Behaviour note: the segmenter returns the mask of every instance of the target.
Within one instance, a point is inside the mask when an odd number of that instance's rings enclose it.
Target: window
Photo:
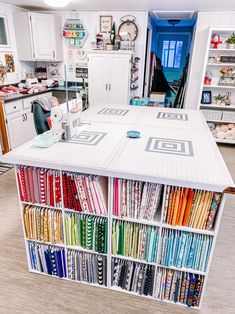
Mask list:
[[[5,47],[3,46],[7,46],[9,45],[8,38],[8,32],[7,28],[6,17],[4,16],[0,16],[0,48],[1,46]]]
[[[182,51],[183,45],[183,41],[168,40],[164,40],[163,42],[162,55],[162,61],[163,67],[174,68],[180,68],[181,63]]]

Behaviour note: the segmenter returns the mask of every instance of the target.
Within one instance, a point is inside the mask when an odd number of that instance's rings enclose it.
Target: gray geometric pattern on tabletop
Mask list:
[[[145,150],[147,152],[152,152],[170,154],[174,154],[184,156],[194,156],[192,141],[184,140],[173,139],[161,138],[153,137],[149,137]]]
[[[107,115],[120,116],[124,116],[130,111],[128,110],[113,108],[104,108],[97,113],[99,114]]]
[[[1,163],[0,161],[0,175],[4,174],[6,172],[10,169],[14,167],[13,166],[12,164]]]
[[[70,142],[83,145],[87,145],[96,146],[108,133],[92,131],[83,131],[71,139],[69,142]]]
[[[157,115],[157,119],[175,120],[184,121],[188,121],[188,114],[178,113],[163,112],[159,112]]]

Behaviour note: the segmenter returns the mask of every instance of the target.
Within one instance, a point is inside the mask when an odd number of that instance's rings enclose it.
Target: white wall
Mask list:
[[[112,15],[113,19],[113,22],[115,22],[116,32],[117,34],[118,27],[120,24],[120,18],[126,15],[132,15],[136,17],[136,23],[138,27],[138,36],[136,40],[136,51],[135,55],[140,57],[140,65],[138,85],[140,87],[135,91],[135,95],[142,95],[143,88],[145,57],[146,41],[146,37],[148,18],[148,11],[136,12],[119,12],[115,11],[103,12],[94,12],[90,11],[76,12],[73,11],[64,13],[58,12],[58,15],[62,16],[62,26],[67,18],[80,18],[84,24],[88,32],[88,36],[84,45],[83,49],[88,52],[91,48],[91,42],[99,31],[99,15]],[[74,72],[68,72],[68,80],[75,81],[81,81],[78,79],[76,79]],[[64,60],[66,63],[66,53],[67,47],[64,41]],[[75,56],[75,62],[86,62],[86,60],[82,61],[77,60]],[[76,48],[71,48],[75,50],[76,52]]]
[[[188,78],[188,83],[186,95],[185,100],[185,109],[198,109],[199,104],[199,100],[201,96],[201,86],[202,78],[204,74],[203,69],[206,53],[207,44],[209,31],[209,28],[218,28],[229,27],[234,28],[235,24],[235,11],[227,12],[209,12],[199,12],[196,25],[194,37],[194,41],[192,49],[191,61]]]
[[[15,37],[13,21],[13,11],[19,10],[18,9],[12,6],[4,4],[5,3],[0,2],[0,15],[5,15],[7,19],[7,22],[9,34],[10,47],[3,48],[2,46],[0,49],[0,60],[4,63],[5,63],[4,54],[6,53],[10,53],[14,55],[15,67],[16,71],[13,73],[8,73],[4,84],[18,83],[21,78],[21,66],[18,60]]]

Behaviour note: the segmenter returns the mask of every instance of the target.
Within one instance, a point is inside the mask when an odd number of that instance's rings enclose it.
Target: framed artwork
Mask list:
[[[7,19],[5,15],[0,15],[0,47],[8,47],[10,46],[9,35],[8,28]]]
[[[202,93],[201,104],[211,104],[212,102],[212,96],[211,91],[203,91]]]
[[[112,28],[112,16],[100,16],[100,32],[102,33],[106,33],[111,32]]]

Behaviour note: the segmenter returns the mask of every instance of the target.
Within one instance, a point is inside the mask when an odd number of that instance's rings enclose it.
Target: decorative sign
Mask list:
[[[235,56],[220,56],[220,62],[223,63],[235,63]]]
[[[111,32],[112,28],[112,16],[100,16],[100,32],[102,33],[106,33]]]
[[[75,72],[76,78],[88,78],[88,64],[86,63],[78,63],[80,64],[76,64],[76,67]]]

